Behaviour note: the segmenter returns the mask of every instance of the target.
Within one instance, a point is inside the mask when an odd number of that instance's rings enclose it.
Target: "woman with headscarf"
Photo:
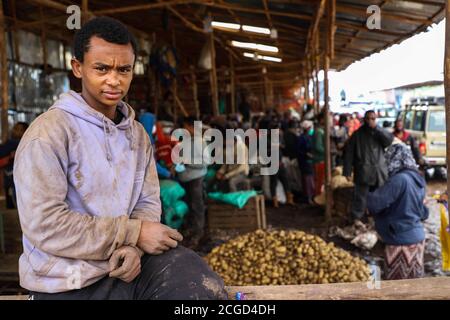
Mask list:
[[[389,180],[381,187],[369,194],[367,201],[368,212],[374,216],[376,230],[385,244],[385,280],[416,278],[422,277],[424,273],[424,263],[423,258],[424,254],[425,234],[423,223],[428,217],[428,209],[424,204],[426,193],[426,183],[423,177],[419,174],[416,163],[410,149],[403,143],[390,145],[385,155],[388,166]]]

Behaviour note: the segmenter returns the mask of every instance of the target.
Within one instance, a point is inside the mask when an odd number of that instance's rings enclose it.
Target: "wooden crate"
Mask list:
[[[231,230],[230,229],[247,232],[259,229],[266,229],[266,218],[264,196],[258,195],[259,196],[252,197],[242,209],[240,209],[232,205],[209,199],[208,202],[208,227],[210,230],[219,229]]]
[[[339,188],[334,190],[333,193],[333,198],[334,210],[336,214],[343,217],[347,217],[350,215],[354,189],[353,187],[348,187],[344,188]]]

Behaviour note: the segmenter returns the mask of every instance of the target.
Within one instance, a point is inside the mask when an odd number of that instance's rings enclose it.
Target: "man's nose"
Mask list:
[[[108,77],[106,81],[107,84],[113,87],[115,87],[119,85],[120,84],[120,80],[118,75],[116,71],[115,73],[114,70]]]

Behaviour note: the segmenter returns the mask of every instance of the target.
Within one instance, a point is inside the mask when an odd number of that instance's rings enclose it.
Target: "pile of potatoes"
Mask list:
[[[240,286],[251,285],[276,285],[313,284],[347,282],[367,281],[370,276],[370,271],[366,262],[359,258],[354,257],[346,251],[335,247],[333,243],[327,243],[318,236],[308,234],[302,231],[268,231],[259,230],[241,236],[213,249],[205,258],[207,262],[222,278],[226,285]]]

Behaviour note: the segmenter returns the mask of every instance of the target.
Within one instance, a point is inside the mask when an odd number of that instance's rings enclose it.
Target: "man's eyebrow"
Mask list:
[[[132,68],[132,65],[131,64],[128,64],[124,65],[118,66],[118,68]]]
[[[94,62],[93,65],[105,67],[107,67],[111,68],[112,66],[105,63],[99,62]]]

